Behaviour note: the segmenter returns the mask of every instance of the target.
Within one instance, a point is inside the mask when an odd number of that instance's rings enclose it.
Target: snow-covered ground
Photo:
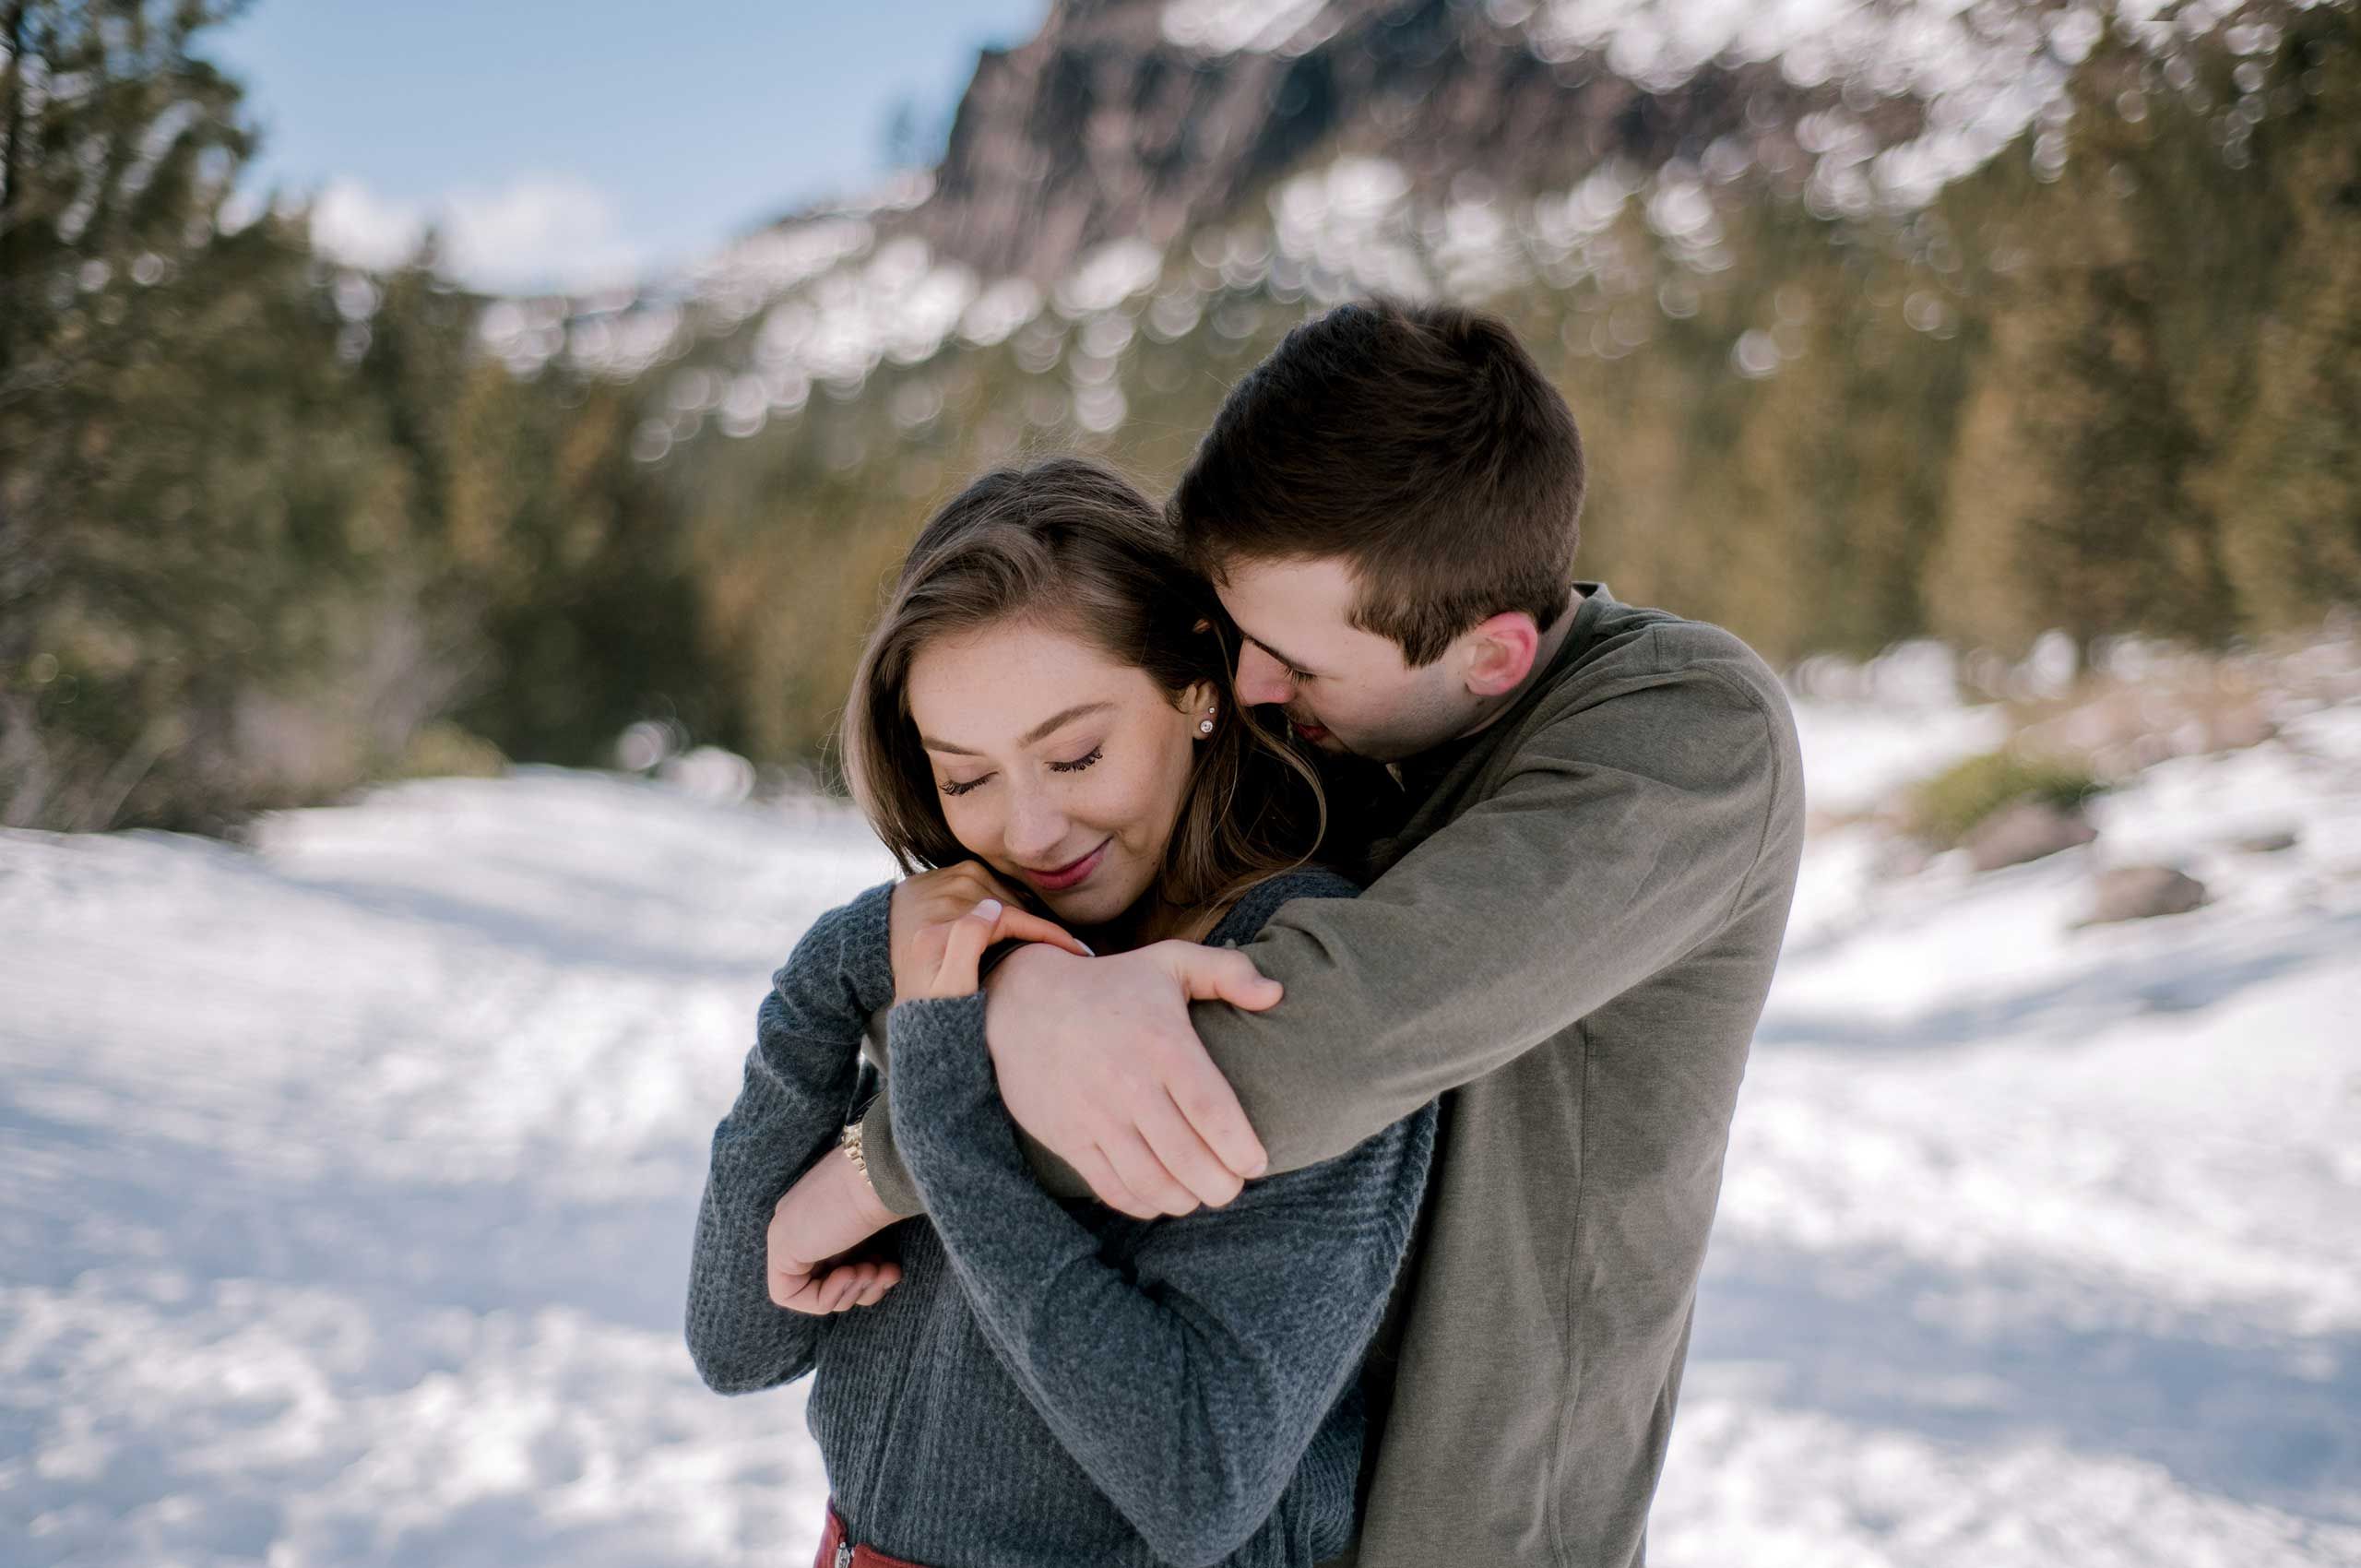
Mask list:
[[[858,823],[837,813],[725,806],[600,775],[528,769],[501,781],[436,780],[268,822],[256,852],[166,835],[0,838],[0,1564],[527,1565],[806,1562],[825,1488],[796,1389],[725,1401],[696,1382],[679,1335],[687,1245],[710,1126],[730,1099],[765,979],[811,916],[889,870]],[[2279,740],[2223,757],[2166,762],[2100,805],[2097,846],[1977,879],[1950,860],[1894,872],[1869,826],[1833,827],[1812,843],[1790,944],[1742,1096],[1679,1422],[1651,1538],[1658,1563],[1900,1568],[2361,1563],[2361,706],[2294,716]],[[1816,797],[1851,808],[1997,735],[1989,717],[1913,703],[1807,704],[1801,716]],[[2213,889],[2206,909],[2130,926],[2076,928],[2094,861],[2135,856],[2183,862]],[[2299,841],[2273,853],[2236,846],[2282,826]]]

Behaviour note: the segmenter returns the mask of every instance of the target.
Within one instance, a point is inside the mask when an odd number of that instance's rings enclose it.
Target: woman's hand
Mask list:
[[[1081,956],[1093,956],[1090,949],[1058,925],[1019,908],[1015,895],[981,862],[970,861],[908,878],[894,888],[889,908],[890,945],[896,1001],[967,995],[979,988],[981,954],[997,942],[1011,939],[1047,943]]]
[[[822,1315],[852,1307],[872,1305],[901,1277],[898,1265],[887,1261],[850,1258],[843,1255],[896,1219],[877,1198],[861,1171],[840,1152],[833,1152],[812,1168],[777,1201],[766,1237],[768,1291],[776,1306],[813,1315]]]

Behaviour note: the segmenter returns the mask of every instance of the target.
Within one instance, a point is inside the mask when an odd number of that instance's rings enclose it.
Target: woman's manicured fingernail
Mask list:
[[[1095,952],[1086,943],[1083,943],[1077,937],[1076,944],[1082,950],[1085,956],[1096,957]]]
[[[988,897],[979,902],[973,912],[979,917],[988,921],[995,920],[1001,915],[1003,907],[999,900]]]

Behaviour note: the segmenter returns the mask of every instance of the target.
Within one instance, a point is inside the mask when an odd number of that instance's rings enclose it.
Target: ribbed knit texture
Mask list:
[[[891,1002],[886,885],[821,918],[773,980],[738,1103],[718,1129],[696,1240],[688,1312],[689,1348],[707,1384],[726,1393],[771,1386],[818,1367],[808,1415],[853,1539],[937,1568],[1034,1568],[1053,1563],[1311,1565],[1348,1544],[1364,1418],[1355,1376],[1406,1248],[1432,1154],[1436,1111],[1431,1103],[1335,1158],[1251,1184],[1227,1207],[1141,1222],[1089,1201],[1050,1198],[1035,1184],[998,1096],[983,1033],[981,994],[893,1007],[887,1081],[903,1155],[932,1218],[899,1224],[882,1238],[904,1276],[877,1306],[814,1319],[772,1307],[764,1277],[765,1235],[776,1199],[832,1143],[858,1089],[857,1051],[866,1014]],[[1291,897],[1353,896],[1352,884],[1316,870],[1271,879],[1232,907],[1209,939],[1241,943]]]

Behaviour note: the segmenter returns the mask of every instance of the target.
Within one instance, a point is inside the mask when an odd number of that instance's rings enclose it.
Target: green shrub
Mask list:
[[[423,726],[410,739],[394,771],[394,777],[405,778],[441,777],[498,778],[507,772],[507,759],[497,745],[447,720],[437,720]]]
[[[1947,849],[1956,845],[1980,822],[2003,807],[2032,798],[2068,811],[2078,809],[2106,787],[2082,765],[2054,757],[2027,755],[2011,748],[1965,758],[1917,785],[1912,791],[1905,810],[1910,831],[1931,846]]]

